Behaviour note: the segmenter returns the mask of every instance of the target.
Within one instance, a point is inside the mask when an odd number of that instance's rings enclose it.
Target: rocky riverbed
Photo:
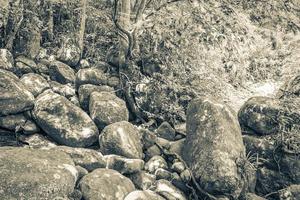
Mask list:
[[[299,137],[300,115],[300,75],[296,75],[282,86],[275,97],[253,97],[246,101],[237,114],[228,106],[208,96],[195,98],[188,104],[186,124],[171,124],[165,121],[156,126],[132,122],[127,104],[117,92],[118,80],[103,71],[103,67],[90,67],[85,60],[80,61],[80,66],[75,68],[52,57],[34,60],[23,56],[14,57],[7,49],[0,49],[0,199],[7,200],[13,199],[36,200],[40,199],[89,200],[139,200],[238,199],[254,200],[267,199],[293,200],[300,199],[300,163],[299,159],[300,147]]]

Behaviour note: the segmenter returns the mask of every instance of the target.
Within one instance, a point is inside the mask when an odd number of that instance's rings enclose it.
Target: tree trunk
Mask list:
[[[121,27],[127,31],[129,30],[130,22],[131,7],[130,0],[120,0],[119,20],[119,23]],[[127,64],[127,60],[126,56],[127,56],[128,45],[129,45],[127,40],[125,39],[128,37],[121,32],[119,32],[119,70],[121,71],[125,69]]]
[[[79,43],[80,52],[81,56],[82,56],[84,45],[84,37],[86,21],[86,12],[87,4],[87,0],[81,0],[81,10],[82,8],[81,14],[81,18],[79,34],[79,41],[78,39]]]

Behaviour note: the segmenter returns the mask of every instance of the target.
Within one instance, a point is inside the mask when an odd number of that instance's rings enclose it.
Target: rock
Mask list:
[[[113,169],[121,173],[122,174],[131,174],[136,173],[140,171],[144,168],[144,161],[140,159],[129,159],[121,156],[115,155],[107,155],[105,157],[107,165],[106,168]]]
[[[73,160],[76,166],[77,165],[78,165],[84,168],[90,172],[98,168],[105,168],[106,166],[106,161],[103,155],[99,152],[91,149],[79,148],[75,148],[64,146],[57,146],[55,149],[63,152],[69,155]]]
[[[80,190],[76,189],[69,195],[68,194],[68,199],[65,200],[82,200],[82,194]]]
[[[147,161],[148,160],[155,156],[160,156],[162,154],[160,149],[155,145],[152,146],[145,151],[145,156]]]
[[[150,174],[145,172],[146,171],[142,171],[132,174],[130,174],[129,177],[132,181],[137,189],[146,190],[150,188],[152,186],[156,179],[155,175]]]
[[[79,68],[76,70],[88,68],[90,67],[90,64],[88,60],[84,59],[83,59],[81,60],[80,60],[79,64]]]
[[[108,169],[97,169],[82,178],[79,184],[80,189],[83,195],[83,199],[96,200],[103,199],[122,200],[131,192],[135,190],[133,183],[127,178],[114,170]]]
[[[75,105],[75,106],[80,107],[79,98],[78,100],[77,96],[71,96],[73,97],[69,97],[69,101]]]
[[[0,70],[0,92],[1,96],[0,101],[0,116],[19,113],[27,110],[31,110],[33,108],[34,102],[34,97],[20,81],[13,73],[5,70]]]
[[[168,181],[162,179],[157,181],[156,182],[154,187],[154,191],[163,197],[167,200],[187,200],[187,198],[185,194],[173,185]]]
[[[279,191],[279,199],[282,200],[295,200],[300,199],[300,185],[290,185],[290,186],[284,189]]]
[[[24,135],[20,136],[20,140],[24,143],[28,144],[28,147],[32,149],[43,149],[47,150],[57,146],[55,142],[54,142],[50,139],[45,136],[44,136],[40,134],[35,134],[28,136]]]
[[[170,181],[173,179],[173,174],[167,170],[162,168],[158,168],[158,170],[157,168],[154,174],[156,175],[156,179],[158,180],[162,179]]]
[[[154,173],[158,168],[167,169],[168,167],[167,163],[163,157],[159,156],[155,156],[151,158],[145,165],[145,170],[151,173]]]
[[[169,140],[159,137],[157,137],[156,143],[158,144],[165,149],[170,149],[171,143]]]
[[[300,97],[300,74],[298,74],[293,77],[289,79],[285,82],[283,86],[281,86],[281,87],[276,95],[277,98],[280,99],[287,98]]]
[[[242,176],[239,172],[240,164],[237,162],[242,162],[246,157],[240,127],[236,116],[230,108],[213,100],[206,97],[193,100],[190,104],[187,111],[187,135],[185,144],[183,148],[183,157],[199,184],[207,191],[211,193],[218,193],[232,195],[235,199],[239,196],[244,184]]]
[[[290,99],[280,100],[268,97],[252,97],[246,102],[239,111],[238,115],[241,126],[244,127],[249,128],[253,130],[259,135],[265,135],[277,133],[283,125],[285,126],[300,125],[300,112],[299,108],[300,102],[300,98],[296,99]]]
[[[89,106],[90,96],[92,92],[109,92],[113,94],[114,93],[114,89],[108,86],[100,86],[89,84],[84,84],[86,85],[81,85],[78,90],[79,100],[80,104],[83,109],[87,111],[89,110]]]
[[[25,116],[22,114],[15,114],[17,115],[13,115],[1,116],[0,119],[0,127],[6,129],[13,131],[15,131],[17,127],[17,126],[21,126],[21,125],[25,124],[26,120],[27,120]]]
[[[171,167],[172,170],[180,174],[182,172],[185,170],[185,165],[181,162],[175,162]]]
[[[182,139],[172,142],[170,142],[170,146],[169,150],[172,154],[173,153],[180,155],[182,158],[182,154],[183,148],[185,144],[185,139],[186,138]]]
[[[59,199],[66,198],[69,194],[73,192],[78,175],[73,162],[68,155],[64,154],[65,153],[49,150],[43,150],[19,148],[12,147],[10,148],[0,148],[0,180],[1,178],[0,187],[1,190],[0,195],[0,199]]]
[[[15,72],[14,65],[14,60],[12,54],[6,49],[0,49],[0,69],[6,70],[11,72]]]
[[[134,191],[130,193],[126,196],[124,200],[164,200],[166,199],[162,197],[154,192],[150,190],[141,191],[137,190],[135,191]]]
[[[64,41],[61,48],[59,49],[58,53],[58,57],[62,62],[66,63],[71,66],[76,66],[79,61],[81,56],[81,52],[77,42],[73,39],[70,37],[63,39],[63,41]]]
[[[151,148],[155,143],[157,141],[157,137],[154,132],[151,131],[147,129],[140,127],[138,127],[140,134],[142,137],[143,148],[144,150],[147,149]]]
[[[119,77],[115,76],[110,76],[109,78],[108,76],[107,85],[109,85],[111,87],[115,88],[120,86],[120,81]]]
[[[265,167],[258,169],[257,179],[256,190],[257,194],[264,196],[265,195],[270,193],[275,192],[287,186],[292,184],[291,180],[286,176],[282,174],[279,172],[265,168]]]
[[[107,126],[104,128],[99,137],[100,150],[103,154],[107,155],[108,154],[114,154],[127,157],[128,158],[132,158],[141,159],[143,155],[142,150],[142,146],[138,130],[131,123],[124,121],[120,122],[117,122]]]
[[[189,170],[187,169],[184,170],[184,171],[180,173],[180,177],[183,182],[188,183],[191,181],[191,174]]]
[[[98,129],[88,115],[69,101],[64,97],[53,92],[48,90],[43,93],[37,97],[34,108],[33,112],[35,120],[40,127],[51,137],[57,142],[64,145],[75,147],[85,147],[90,146],[96,141],[99,134]]]
[[[84,168],[78,165],[74,166],[76,167],[78,174],[78,180],[82,180],[80,179],[89,173],[85,168]]]
[[[69,83],[73,84],[75,81],[75,71],[69,66],[59,61],[52,61],[49,67],[49,72],[51,79],[56,81],[62,84],[66,84]]]
[[[129,113],[126,106],[126,102],[123,100],[117,97],[116,95],[109,92],[93,92],[90,96],[89,109],[90,115],[93,120],[99,129],[101,130],[106,126],[113,123],[123,121],[128,121],[129,119]]]
[[[176,135],[175,131],[171,125],[167,122],[163,122],[158,128],[156,131],[157,135],[162,138],[169,140],[174,140]]]
[[[35,122],[31,120],[28,120],[24,123],[26,124],[21,125],[20,130],[20,132],[21,130],[23,134],[28,135],[40,132],[40,129]]]
[[[247,193],[244,198],[244,200],[266,200],[266,199],[257,195],[253,193]]]
[[[63,96],[67,98],[70,98],[76,95],[75,88],[74,88],[70,85],[68,84],[64,85],[59,83],[55,81],[51,81],[50,84],[51,88],[54,92]]]
[[[5,129],[1,129],[0,127],[0,147],[4,147],[11,146],[16,147],[23,146],[17,139],[16,134],[15,132],[9,131]]]
[[[46,80],[40,75],[32,73],[28,73],[28,74],[23,75],[20,80],[25,86],[29,92],[30,92],[36,97],[44,91],[50,88],[50,86]]]
[[[18,56],[15,60],[15,73],[19,76],[21,76],[28,73],[35,73],[39,72],[39,70],[37,64],[31,59],[24,56]]]
[[[75,82],[76,88],[78,88],[82,85],[86,84],[99,85],[106,85],[107,81],[107,78],[103,71],[95,67],[91,67],[93,68],[80,69],[76,74],[76,78]]]

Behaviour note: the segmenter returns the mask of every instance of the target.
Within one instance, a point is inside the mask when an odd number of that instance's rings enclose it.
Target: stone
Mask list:
[[[80,107],[79,98],[78,100],[77,96],[73,96],[68,98],[70,102],[74,104],[75,106]]]
[[[161,179],[161,180],[156,181],[155,185],[153,190],[158,194],[165,198],[167,200],[187,200],[187,198],[185,194],[180,190],[170,183],[169,181]]]
[[[0,49],[0,69],[6,70],[8,71],[15,72],[14,64],[14,60],[12,55],[9,50],[5,49]]]
[[[107,155],[108,154],[114,154],[122,156],[129,158],[132,158],[141,159],[143,155],[142,149],[142,145],[138,130],[131,123],[124,121],[120,122],[117,122],[107,126],[104,128],[99,137],[100,150],[103,154]]]
[[[150,174],[144,171],[140,171],[138,172],[133,174],[129,174],[128,176],[134,184],[137,189],[146,190],[150,188],[154,183],[156,179],[155,175]]]
[[[75,147],[86,147],[91,145],[96,142],[99,134],[98,130],[96,126],[86,113],[78,107],[73,104],[64,97],[53,92],[49,90],[43,93],[37,97],[34,108],[33,112],[34,118],[37,124],[52,138],[58,143],[64,145]]]
[[[158,145],[154,145],[152,146],[145,151],[145,158],[148,160],[155,156],[160,156],[162,154],[161,151],[157,146]]]
[[[75,83],[75,71],[69,66],[59,61],[54,61],[50,63],[49,68],[49,72],[51,79],[60,83],[63,84],[71,83],[71,84]]]
[[[163,122],[158,128],[156,131],[157,135],[162,138],[169,140],[171,140],[171,141],[175,139],[176,133],[172,126],[167,122]]]
[[[89,173],[85,168],[84,168],[78,165],[75,166],[78,173],[78,180],[82,180],[80,179]]]
[[[162,179],[170,181],[173,179],[173,174],[167,170],[162,168],[157,168],[159,169],[156,169],[155,173],[154,173],[156,177],[157,181],[158,180]]]
[[[21,135],[20,137],[20,141],[21,141],[26,144],[27,144],[29,148],[34,149],[43,149],[47,150],[57,146],[57,144],[49,138],[46,137],[46,136],[39,134],[34,134],[32,135]]]
[[[34,121],[26,119],[28,120],[24,123],[26,124],[21,125],[21,127],[19,127],[20,131],[22,131],[23,134],[28,135],[40,132],[40,129]]]
[[[131,192],[135,190],[134,184],[127,178],[116,171],[111,169],[97,169],[82,178],[79,184],[79,187],[83,195],[83,199],[96,200],[103,199],[122,200]]]
[[[115,155],[106,155],[105,158],[107,164],[106,168],[113,169],[117,171],[122,174],[131,174],[136,173],[140,171],[144,168],[144,161],[140,159],[129,159],[121,156]]]
[[[44,91],[50,88],[50,86],[46,80],[41,75],[33,73],[29,73],[24,75],[23,75],[20,80],[25,86],[29,92],[30,92],[36,97]]]
[[[155,156],[151,158],[145,165],[145,170],[153,174],[158,168],[167,169],[168,167],[167,163],[163,157],[159,156]]]
[[[114,93],[114,89],[112,87],[106,86],[100,86],[89,84],[84,84],[86,85],[81,85],[78,90],[79,100],[80,104],[83,109],[87,111],[89,110],[89,106],[90,96],[92,92],[109,92],[113,94]]]
[[[73,162],[69,156],[61,152],[49,150],[41,150],[12,147],[8,148],[2,147],[4,148],[0,148],[0,180],[1,178],[0,186],[0,199],[55,199],[67,198],[67,196],[73,192],[78,175],[77,171]]]
[[[172,164],[171,169],[176,172],[180,174],[182,172],[185,170],[185,165],[181,162],[176,162]]]
[[[13,131],[15,131],[17,127],[22,125],[25,124],[27,119],[26,118],[23,114],[16,114],[14,115],[0,116],[0,127],[6,129]]]
[[[180,177],[183,182],[188,183],[191,181],[191,174],[189,170],[187,169],[186,169],[180,173]]]
[[[138,190],[134,191],[130,193],[126,196],[124,200],[165,200],[165,198],[161,197],[161,196],[150,190],[140,191],[141,190]]]
[[[257,195],[253,193],[247,193],[244,198],[244,200],[266,200],[266,199]]]
[[[12,114],[16,114],[27,110],[31,110],[33,108],[34,102],[34,97],[13,73],[5,70],[0,70],[0,92],[1,96],[0,101],[0,116]]]
[[[242,127],[248,128],[254,131],[258,135],[264,135],[273,134],[277,133],[280,129],[280,127],[287,127],[300,124],[300,98],[279,100],[274,98],[266,97],[253,97],[246,101],[245,103],[241,108],[238,113],[239,121]]]
[[[95,67],[91,67],[93,68],[80,69],[76,74],[76,78],[75,82],[76,88],[78,88],[82,85],[86,84],[99,85],[106,85],[107,81],[107,78],[103,71]]]
[[[169,151],[172,153],[174,153],[182,157],[182,154],[183,148],[185,144],[185,138],[172,142],[170,142],[170,146]]]
[[[77,43],[73,38],[68,36],[68,37],[63,40],[63,43],[61,47],[58,52],[58,59],[63,62],[71,66],[76,66],[80,59],[81,55],[81,51],[78,45],[78,41]]]
[[[156,143],[158,144],[165,149],[170,149],[171,143],[169,140],[159,137],[157,137]]]
[[[109,92],[93,92],[90,94],[89,111],[90,115],[93,120],[99,129],[101,130],[106,126],[113,123],[123,121],[128,121],[129,119],[129,113],[125,101],[117,97],[116,95]]]
[[[28,73],[34,73],[39,72],[37,64],[31,59],[21,55],[22,56],[18,56],[15,60],[15,73],[19,76],[21,76]]]
[[[81,61],[80,59],[79,65],[79,69],[77,70],[82,69],[89,68],[90,66],[90,64],[88,60],[84,59],[82,59]]]
[[[207,97],[202,97],[194,100],[189,104],[187,112],[187,134],[184,147],[183,148],[183,158],[192,172],[195,178],[202,188],[208,192],[231,195],[236,199],[240,194],[244,185],[244,181],[241,174],[239,172],[243,162],[242,161],[246,158],[245,153],[245,149],[242,138],[241,129],[236,116],[230,108],[224,104],[219,103],[211,98]]]
[[[53,91],[54,92],[63,96],[67,98],[70,98],[76,95],[76,94],[75,87],[74,89],[71,85],[67,84],[64,85],[59,83],[55,81],[50,81],[50,86]]]
[[[140,127],[138,127],[140,134],[142,137],[143,149],[145,150],[150,148],[156,143],[157,139],[157,137],[154,132],[151,131],[147,129]]]
[[[102,153],[95,150],[82,148],[74,148],[66,146],[57,146],[55,149],[63,152],[69,155],[72,159],[74,161],[75,165],[78,165],[84,168],[88,171],[90,172],[98,168],[105,168],[106,166],[106,161]]]
[[[291,185],[286,188],[283,188],[285,189],[279,191],[279,199],[282,200],[295,200],[300,199],[300,185]]]

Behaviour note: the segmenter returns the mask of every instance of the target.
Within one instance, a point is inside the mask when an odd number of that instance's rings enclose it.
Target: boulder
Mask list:
[[[50,86],[52,90],[56,93],[61,95],[69,99],[70,98],[76,95],[75,88],[70,85],[71,84],[66,84],[64,85],[59,83],[55,81],[50,81]]]
[[[66,84],[69,83],[73,84],[75,81],[75,71],[69,66],[59,61],[53,61],[52,63],[51,61],[49,68],[49,72],[51,79],[56,81],[62,84]]]
[[[50,86],[45,78],[44,78],[40,75],[33,73],[29,73],[24,75],[23,75],[20,80],[26,87],[28,90],[30,92],[36,97],[40,94],[45,90],[50,88]]]
[[[79,183],[79,187],[83,195],[83,199],[94,200],[105,199],[118,200],[122,200],[131,192],[135,190],[133,183],[129,179],[122,175],[118,172],[114,170],[108,169],[97,169],[83,177]]]
[[[105,168],[106,166],[106,161],[103,155],[99,152],[95,150],[82,148],[75,148],[64,146],[57,146],[55,149],[63,152],[69,155],[73,160],[75,164],[84,168],[90,172],[98,168]]]
[[[140,159],[129,159],[121,156],[115,155],[106,155],[108,156],[104,156],[107,164],[106,167],[106,168],[113,169],[121,173],[122,174],[131,174],[136,173],[140,171],[144,168],[144,161]]]
[[[90,115],[93,120],[99,129],[101,130],[106,126],[113,123],[123,121],[128,121],[129,119],[129,113],[126,106],[126,102],[123,100],[117,97],[116,95],[109,92],[93,92],[90,96],[89,109]]]
[[[155,156],[151,158],[145,165],[145,170],[151,173],[154,173],[158,168],[167,169],[168,169],[168,167],[167,163],[163,157],[159,156]]]
[[[142,190],[137,190],[135,191],[134,191],[130,193],[126,196],[124,200],[164,200],[166,199],[156,193],[150,190],[140,191]]]
[[[150,147],[144,152],[145,154],[145,158],[146,160],[150,160],[152,157],[156,156],[160,156],[162,153],[158,146],[156,145],[154,145]]]
[[[10,130],[11,131],[15,131],[17,127],[22,125],[26,123],[27,119],[26,118],[23,114],[17,114],[15,115],[10,115],[4,116],[0,116],[0,127],[6,129]]]
[[[92,92],[109,92],[113,94],[114,93],[114,89],[112,87],[106,86],[100,86],[89,84],[84,84],[86,85],[81,85],[78,90],[79,100],[80,104],[83,109],[87,111],[89,110],[89,106],[90,96]]]
[[[300,98],[288,99],[280,100],[268,97],[252,97],[242,106],[238,113],[239,121],[242,127],[248,128],[254,131],[259,135],[265,135],[277,133],[281,127],[287,127],[295,125],[300,125]]]
[[[145,150],[153,146],[157,140],[157,137],[154,132],[153,132],[149,130],[139,126],[138,128],[141,136],[142,136],[143,149]]]
[[[33,73],[38,72],[38,68],[35,62],[32,60],[24,56],[18,56],[15,60],[15,74],[19,76],[20,77],[25,74],[29,73]]]
[[[0,148],[0,192],[0,199],[30,199],[34,200],[43,199],[65,199],[73,192],[78,175],[74,164],[69,156],[61,152],[49,150],[43,150],[19,148],[15,147],[5,148]]]
[[[239,173],[240,169],[239,162],[243,163],[242,161],[246,158],[245,153],[245,149],[242,138],[241,131],[237,118],[233,111],[227,106],[207,97],[202,97],[192,101],[188,107],[187,114],[187,134],[185,144],[183,148],[183,157],[199,184],[208,192],[213,193],[232,195],[235,199],[239,196],[243,188],[244,183],[242,178],[242,174]]]
[[[184,148],[185,142],[185,138],[178,140],[170,143],[170,146],[169,151],[172,153],[178,154],[178,155],[182,156],[183,146]]]
[[[62,62],[66,63],[71,66],[76,66],[80,59],[81,55],[81,51],[79,47],[77,42],[73,38],[68,36],[68,37],[63,40],[63,43],[61,47],[58,52],[58,57]]]
[[[31,110],[33,108],[34,102],[34,97],[20,81],[13,73],[5,70],[0,70],[0,95],[1,93],[0,102],[0,116],[19,113],[27,110]]]
[[[80,69],[76,74],[76,78],[75,82],[76,88],[78,88],[82,85],[86,84],[101,85],[106,85],[107,81],[107,78],[103,71],[95,67],[90,68]]]
[[[174,162],[171,167],[172,170],[180,174],[182,172],[185,170],[185,166],[183,162],[177,161],[178,162]]]
[[[46,137],[46,136],[39,134],[35,134],[31,135],[28,136],[26,135],[21,135],[19,139],[25,144],[27,144],[29,148],[34,149],[43,149],[47,150],[57,146],[57,144],[49,138]]]
[[[14,65],[14,60],[12,54],[6,49],[0,49],[0,69],[6,70],[8,71],[15,72]]]
[[[150,188],[154,183],[156,179],[155,175],[150,174],[144,171],[140,171],[138,172],[133,174],[129,174],[128,176],[132,181],[137,189],[146,190]]]
[[[156,181],[156,182],[153,189],[155,192],[163,197],[167,200],[187,200],[187,198],[185,194],[180,190],[173,185],[169,181],[161,179],[161,180]]]
[[[51,137],[57,142],[64,145],[75,147],[86,147],[92,145],[97,139],[99,133],[97,128],[93,122],[85,112],[78,107],[73,104],[64,97],[53,92],[48,90],[43,93],[37,97],[34,108],[33,113],[35,120],[40,127]]]
[[[154,174],[155,174],[157,180],[163,179],[165,180],[172,181],[173,179],[173,174],[167,170],[162,168],[157,168],[159,169],[156,169]]]
[[[142,145],[139,133],[136,127],[134,127],[131,123],[124,121],[120,122],[117,122],[107,126],[104,128],[99,137],[100,150],[103,154],[107,155],[108,154],[114,154],[122,156],[129,158],[132,158],[141,159],[143,155],[142,149]]]
[[[295,200],[300,199],[300,185],[291,185],[286,188],[283,188],[285,189],[279,191],[279,199],[282,200]]]
[[[175,139],[176,133],[172,126],[167,122],[163,122],[158,128],[156,131],[157,135],[162,138],[169,140],[171,140],[171,141]]]

